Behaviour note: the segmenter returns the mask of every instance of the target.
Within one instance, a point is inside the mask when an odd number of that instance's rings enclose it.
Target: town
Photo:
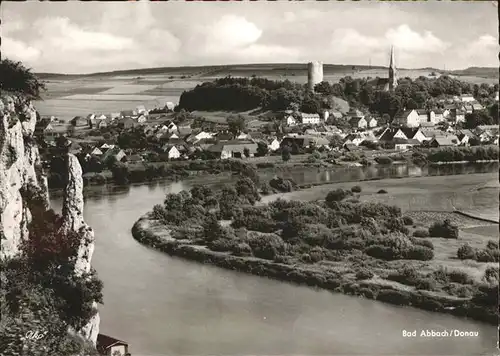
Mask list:
[[[292,161],[314,163],[324,156],[326,163],[358,165],[378,163],[367,158],[379,158],[378,162],[389,162],[392,157],[410,156],[415,152],[429,152],[431,148],[446,150],[453,148],[490,147],[492,153],[485,156],[481,154],[464,159],[469,161],[496,160],[499,134],[498,125],[498,85],[470,85],[444,75],[438,78],[398,79],[393,51],[391,50],[388,78],[355,80],[345,77],[341,84],[324,82],[322,78],[322,63],[312,62],[308,68],[308,82],[304,90],[302,108],[294,101],[280,103],[282,110],[269,110],[257,116],[223,112],[220,116],[209,111],[207,117],[197,114],[196,110],[188,111],[171,102],[166,102],[163,107],[146,108],[143,104],[132,110],[106,114],[92,113],[75,117],[69,123],[61,122],[55,117],[41,118],[35,132],[44,148],[47,165],[60,143],[78,156],[84,169],[86,183],[99,184],[109,180],[113,166],[122,162],[126,170],[144,171],[148,163],[157,164],[161,162],[220,159],[242,159],[249,163],[288,162],[291,156],[298,156]],[[330,94],[335,90],[345,98],[350,86],[358,86],[358,92],[347,96],[353,105],[337,97],[332,100]],[[372,102],[358,103],[358,97],[372,95]],[[238,83],[239,78],[223,78],[219,82]],[[414,87],[428,85],[430,91],[424,90],[416,91]],[[459,161],[464,155],[457,154],[451,161]],[[57,179],[52,179],[53,186],[57,188]],[[396,103],[385,103],[395,97]],[[260,79],[253,78],[258,88]],[[275,85],[292,85],[287,82]],[[407,100],[404,107],[401,100]]]

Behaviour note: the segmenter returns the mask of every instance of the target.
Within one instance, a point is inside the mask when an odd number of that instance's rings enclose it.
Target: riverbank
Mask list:
[[[140,218],[134,225],[132,229],[132,235],[138,242],[174,256],[181,257],[204,263],[208,263],[220,267],[285,281],[321,288],[336,292],[372,299],[402,306],[410,306],[430,311],[452,314],[457,316],[466,317],[492,324],[498,324],[498,315],[485,308],[474,304],[471,298],[463,298],[452,296],[448,296],[425,290],[420,290],[395,282],[385,280],[376,276],[362,280],[356,280],[351,273],[327,271],[311,264],[290,265],[253,257],[236,256],[226,252],[211,251],[207,246],[193,244],[191,240],[177,240],[171,237],[169,230],[163,224],[156,220],[148,213]]]

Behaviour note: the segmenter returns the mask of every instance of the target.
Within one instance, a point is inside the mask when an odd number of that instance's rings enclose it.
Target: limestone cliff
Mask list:
[[[0,104],[0,229],[1,245],[0,258],[12,257],[19,252],[21,241],[28,239],[28,225],[31,220],[31,214],[27,202],[23,200],[23,191],[37,192],[41,196],[47,207],[49,206],[47,180],[42,171],[39,152],[34,137],[37,116],[35,109],[31,103],[25,101],[20,97],[2,94]],[[75,269],[76,275],[91,271],[91,260],[94,248],[94,234],[91,228],[84,222],[83,215],[84,202],[83,197],[83,189],[82,170],[77,158],[69,153],[67,158],[68,178],[64,196],[62,216],[63,220],[61,228],[67,231],[71,230],[77,232],[80,240]],[[99,315],[97,314],[81,333],[95,344],[99,330]]]

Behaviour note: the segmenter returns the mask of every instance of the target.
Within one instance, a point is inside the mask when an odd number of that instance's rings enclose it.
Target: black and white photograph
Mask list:
[[[498,1],[39,1],[2,1],[0,8],[0,356],[382,356],[495,356],[499,351],[499,24]]]

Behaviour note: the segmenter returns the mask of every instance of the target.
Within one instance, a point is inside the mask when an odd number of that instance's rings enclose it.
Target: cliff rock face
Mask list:
[[[83,187],[82,170],[77,157],[72,154],[68,154],[67,160],[68,172],[68,182],[65,189],[63,201],[62,216],[63,220],[62,225],[62,230],[79,232],[80,241],[75,268],[75,273],[79,275],[90,272],[91,268],[91,260],[94,250],[94,232],[85,222],[83,218],[84,201],[83,194]],[[86,326],[82,332],[84,337],[92,341],[95,346],[99,332],[99,326],[100,318],[98,312]],[[97,310],[97,302],[93,305]]]
[[[38,149],[34,143],[33,138],[36,122],[36,112],[31,104],[24,104],[16,110],[14,103],[15,97],[2,95],[0,106],[0,226],[1,246],[0,257],[7,257],[15,255],[19,250],[19,243],[28,237],[27,225],[31,218],[30,213],[22,199],[21,189],[42,188],[48,203],[48,194],[46,180],[37,168],[40,164]]]
[[[31,213],[22,195],[23,191],[35,191],[41,194],[45,203],[49,206],[47,180],[42,172],[39,152],[35,142],[34,136],[37,119],[36,111],[31,103],[23,101],[18,97],[2,94],[0,104],[0,231],[1,243],[0,258],[12,257],[19,252],[20,244],[23,240],[28,239],[28,225],[31,220]],[[84,222],[83,215],[84,202],[83,197],[83,189],[82,170],[77,158],[73,154],[68,154],[68,182],[65,190],[62,215],[63,219],[62,229],[67,231],[72,230],[79,233],[80,241],[75,268],[75,274],[90,272],[91,266],[91,260],[94,248],[94,234],[91,228]],[[82,332],[83,336],[92,341],[95,345],[99,331],[99,315],[97,314]]]

